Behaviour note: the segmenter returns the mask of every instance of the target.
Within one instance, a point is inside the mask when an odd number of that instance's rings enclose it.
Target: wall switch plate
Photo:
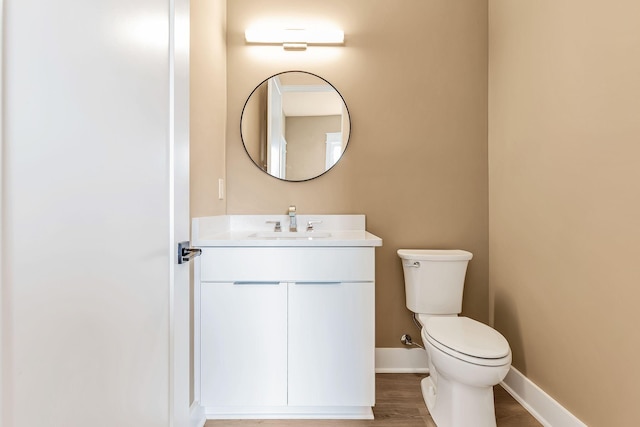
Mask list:
[[[218,198],[219,200],[223,200],[225,196],[224,178],[219,178],[218,181]]]

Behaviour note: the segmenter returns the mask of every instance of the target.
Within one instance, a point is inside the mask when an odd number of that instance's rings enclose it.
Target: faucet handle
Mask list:
[[[309,232],[314,231],[314,227],[313,226],[314,224],[318,224],[324,222],[321,220],[311,220],[307,221],[307,226],[306,231]]]
[[[275,224],[274,228],[274,232],[280,232],[282,231],[281,226],[281,222],[279,221],[266,221],[266,223],[270,223]]]

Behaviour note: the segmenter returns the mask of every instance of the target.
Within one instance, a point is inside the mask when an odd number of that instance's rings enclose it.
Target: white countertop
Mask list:
[[[192,247],[350,247],[370,247],[383,245],[381,239],[365,230],[365,215],[297,215],[298,232],[289,232],[289,215],[224,215],[210,217],[194,218],[192,225]],[[281,221],[282,233],[274,232],[274,225],[266,221]],[[314,232],[305,232],[308,221],[323,221],[314,225]]]

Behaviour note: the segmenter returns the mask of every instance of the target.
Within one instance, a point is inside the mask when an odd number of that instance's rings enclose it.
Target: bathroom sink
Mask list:
[[[286,247],[374,247],[382,245],[382,240],[365,230],[365,215],[301,215],[296,218],[299,227],[297,232],[291,232],[289,226],[290,218],[286,215],[273,215],[230,215],[207,217],[194,219],[192,231],[193,235],[192,245],[198,247]],[[315,228],[311,231],[306,231],[309,225]],[[280,225],[280,231],[275,231],[279,221]]]
[[[327,232],[320,232],[316,231],[306,232],[292,232],[282,231],[280,232],[257,232],[249,235],[248,237],[252,238],[265,239],[306,239],[310,240],[318,238],[327,238],[331,237],[331,233]]]

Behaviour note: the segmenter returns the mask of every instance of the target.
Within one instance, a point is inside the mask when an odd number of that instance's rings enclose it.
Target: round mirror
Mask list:
[[[262,170],[274,177],[288,181],[303,181],[315,178],[323,174],[335,165],[341,157],[349,140],[350,128],[350,120],[347,107],[341,95],[329,82],[318,76],[307,72],[291,71],[277,74],[265,80],[253,90],[244,106],[241,118],[241,135],[245,149],[252,161]]]

